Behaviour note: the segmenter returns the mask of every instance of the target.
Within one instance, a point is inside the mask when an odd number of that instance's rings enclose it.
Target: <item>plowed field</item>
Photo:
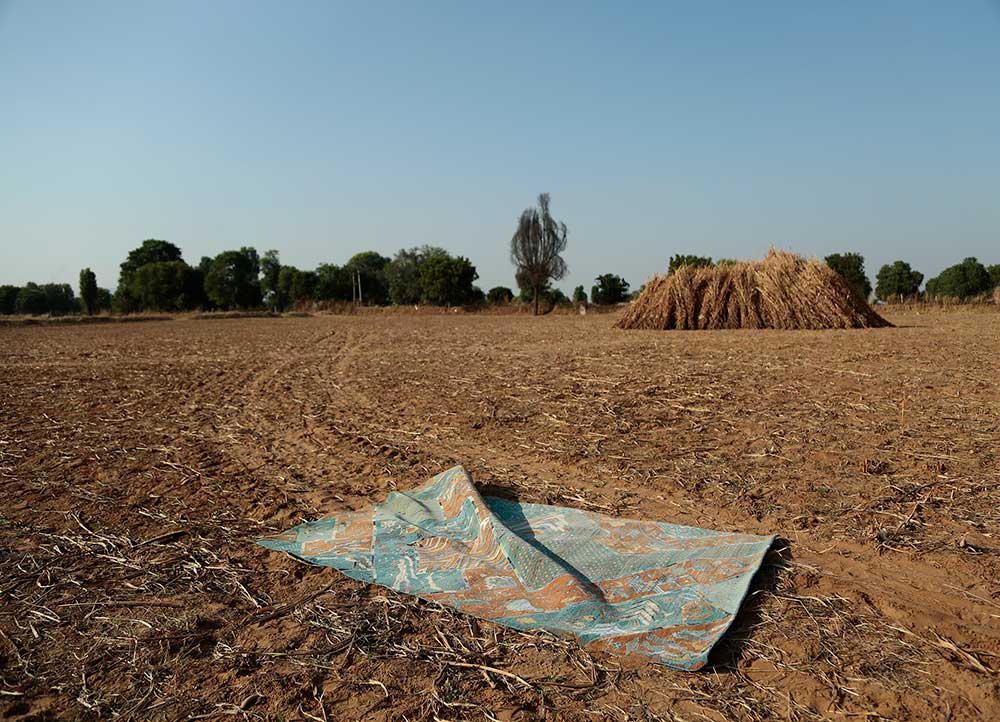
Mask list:
[[[10,719],[529,720],[999,719],[1000,697],[1000,312],[888,313],[897,328],[827,332],[625,332],[611,328],[615,316],[355,315],[0,328],[0,714]],[[259,536],[344,508],[359,509],[460,462],[487,493],[644,518],[780,537],[739,619],[705,672],[679,673],[638,660],[588,654],[561,640],[506,630],[255,547]]]

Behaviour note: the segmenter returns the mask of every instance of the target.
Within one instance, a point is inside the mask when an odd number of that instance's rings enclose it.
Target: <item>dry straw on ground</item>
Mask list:
[[[726,264],[709,268],[683,267],[668,276],[657,276],[651,280],[616,325],[625,329],[736,329],[740,328],[809,329],[881,327],[891,325],[855,294],[844,279],[825,264],[793,254],[772,249],[764,260]]]

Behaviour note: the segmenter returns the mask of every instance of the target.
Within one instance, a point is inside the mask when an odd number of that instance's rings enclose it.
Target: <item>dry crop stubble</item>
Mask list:
[[[898,328],[818,332],[623,333],[609,316],[316,316],[0,329],[0,474],[6,494],[0,517],[0,705],[10,718],[129,719],[647,719],[651,720],[980,719],[999,715],[1000,633],[1000,491],[996,451],[1000,437],[1000,314],[950,312],[891,315]],[[706,673],[690,674],[584,652],[560,640],[500,628],[256,548],[253,539],[339,508],[359,508],[461,462],[488,493],[582,507],[606,513],[781,536],[736,626]]]

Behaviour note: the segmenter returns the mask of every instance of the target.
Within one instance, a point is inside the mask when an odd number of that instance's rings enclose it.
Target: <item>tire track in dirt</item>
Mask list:
[[[238,411],[225,421],[218,439],[230,447],[229,454],[248,470],[275,480],[281,493],[298,501],[298,508],[312,518],[342,506],[347,498],[365,497],[355,480],[337,472],[347,467],[369,465],[368,441],[356,429],[358,419],[373,416],[373,402],[349,382],[352,365],[358,358],[368,333],[336,319],[337,328],[315,332],[296,344],[281,347],[280,354],[236,379],[236,395],[241,401]]]

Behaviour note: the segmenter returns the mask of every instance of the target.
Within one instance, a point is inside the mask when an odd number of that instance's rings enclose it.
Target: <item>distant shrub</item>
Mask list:
[[[591,294],[591,302],[597,305],[607,305],[619,303],[628,300],[629,294],[629,285],[624,279],[617,275],[613,274],[603,274],[595,279],[597,283],[592,287]]]
[[[112,294],[109,289],[98,287],[97,292],[95,306],[97,312],[110,311],[112,310]]]
[[[987,267],[987,272],[990,278],[991,288],[996,289],[1000,288],[1000,264],[995,264]]]
[[[561,289],[555,288],[550,291],[547,295],[549,302],[554,306],[567,305],[571,304],[571,300],[565,294]]]
[[[668,268],[668,274],[672,274],[678,269],[683,266],[700,267],[710,267],[714,265],[711,257],[704,257],[693,255],[678,254],[670,257]]]
[[[514,296],[513,292],[510,288],[502,286],[498,286],[490,289],[487,293],[487,302],[492,305],[507,305],[513,300]]]

